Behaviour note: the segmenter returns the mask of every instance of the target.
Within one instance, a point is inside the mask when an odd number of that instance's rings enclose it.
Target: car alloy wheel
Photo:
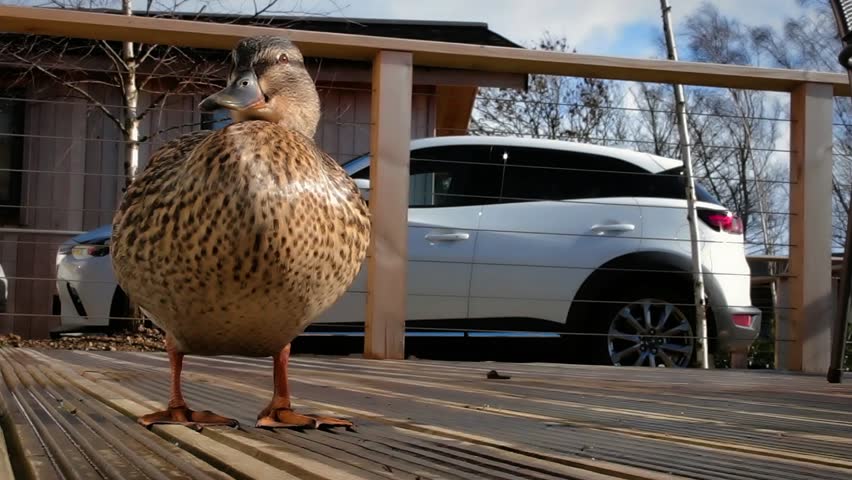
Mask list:
[[[653,299],[642,299],[623,307],[611,321],[607,338],[608,350],[612,364],[618,366],[642,366],[678,368],[688,367],[692,360],[695,344],[692,326],[684,313],[676,306],[664,301]]]

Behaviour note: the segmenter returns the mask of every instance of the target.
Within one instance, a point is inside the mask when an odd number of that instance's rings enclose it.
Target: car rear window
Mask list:
[[[652,183],[651,189],[655,194],[650,196],[670,198],[686,199],[686,191],[684,167],[678,167],[658,173],[654,179],[649,183]],[[696,192],[696,197],[698,201],[720,205],[722,203],[712,194],[697,180],[695,184]]]

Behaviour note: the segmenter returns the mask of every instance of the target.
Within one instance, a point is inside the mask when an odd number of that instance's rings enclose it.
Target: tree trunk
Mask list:
[[[126,121],[127,135],[127,139],[125,143],[125,158],[124,162],[125,176],[125,186],[129,186],[136,176],[139,163],[139,123],[136,119],[130,120]]]
[[[137,63],[136,54],[133,42],[122,42],[122,58],[126,67],[124,78],[123,87],[125,110],[124,115],[125,137],[125,155],[124,159],[125,187],[130,185],[136,176],[139,164],[139,131],[138,106],[139,94],[136,75],[137,69]],[[128,312],[130,317],[125,322],[127,331],[136,332],[144,324],[144,317],[138,306],[130,302]],[[132,0],[122,0],[122,10],[124,15],[133,16]]]
[[[139,122],[137,114],[138,110],[138,100],[139,94],[136,81],[137,61],[133,42],[124,42],[122,52],[123,59],[126,67],[123,89],[125,108],[125,114],[124,118],[126,135],[124,168],[125,172],[125,183],[127,187],[136,176],[139,164]],[[123,14],[132,17],[132,0],[122,0]]]

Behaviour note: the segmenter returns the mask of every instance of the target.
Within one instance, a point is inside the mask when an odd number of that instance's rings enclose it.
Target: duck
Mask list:
[[[320,118],[320,98],[300,50],[286,37],[274,35],[242,38],[230,53],[227,85],[200,102],[201,111],[227,109],[233,121],[223,129],[195,131],[172,139],[153,152],[145,169],[130,183],[114,216],[111,248],[113,269],[119,285],[153,322],[163,330],[170,369],[170,391],[167,409],[138,417],[141,425],[179,424],[194,428],[215,425],[240,426],[236,420],[207,410],[190,410],[181,391],[181,372],[185,355],[273,357],[273,392],[271,401],[257,416],[256,428],[296,428],[355,427],[350,420],[295,412],[291,405],[287,373],[292,341],[345,293],[359,272],[370,242],[371,215],[358,187],[338,163],[313,141]]]

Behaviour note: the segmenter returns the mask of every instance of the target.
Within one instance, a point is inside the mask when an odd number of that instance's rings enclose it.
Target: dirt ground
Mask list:
[[[19,336],[13,334],[0,336],[0,346],[59,349],[97,351],[164,351],[164,338],[161,330],[150,328],[141,327],[136,331],[110,335],[104,334],[76,336],[66,336],[56,339],[23,339]]]

